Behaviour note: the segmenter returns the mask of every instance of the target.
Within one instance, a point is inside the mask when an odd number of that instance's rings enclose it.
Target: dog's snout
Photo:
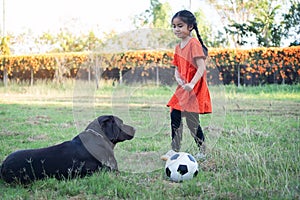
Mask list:
[[[133,137],[135,135],[136,129],[133,127],[128,125],[124,125],[122,129],[126,134]]]

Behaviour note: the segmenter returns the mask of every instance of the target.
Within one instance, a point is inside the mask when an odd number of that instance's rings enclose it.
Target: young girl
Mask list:
[[[178,86],[174,94],[167,105],[171,108],[171,123],[172,139],[171,146],[173,148],[160,158],[165,161],[176,152],[180,151],[180,146],[182,135],[182,117],[185,117],[187,125],[195,141],[199,148],[199,153],[195,156],[197,160],[205,159],[204,136],[199,119],[199,114],[206,114],[212,112],[212,108],[210,95],[206,80],[206,68],[205,61],[207,54],[207,49],[203,42],[199,33],[195,16],[190,11],[184,10],[178,12],[173,16],[172,21],[173,31],[176,36],[182,40],[177,46],[176,45],[173,63],[176,66],[175,71],[175,78],[178,83]],[[193,29],[195,30],[198,40],[190,35]]]

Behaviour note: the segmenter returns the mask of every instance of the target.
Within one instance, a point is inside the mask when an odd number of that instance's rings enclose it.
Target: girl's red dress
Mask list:
[[[167,105],[172,109],[176,109],[182,111],[193,112],[201,114],[206,114],[212,112],[212,107],[209,89],[208,89],[206,77],[206,69],[203,75],[199,81],[197,82],[192,91],[189,92],[185,90],[179,85],[176,90],[174,94],[169,101]],[[197,70],[195,62],[195,57],[202,57],[205,59],[206,57],[203,52],[202,47],[199,41],[195,38],[191,38],[187,45],[181,49],[179,44],[176,46],[175,51],[173,63],[177,67],[178,71],[185,83],[189,83],[193,78]]]

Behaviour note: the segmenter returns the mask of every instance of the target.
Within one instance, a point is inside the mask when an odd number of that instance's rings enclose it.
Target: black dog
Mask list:
[[[114,156],[113,150],[116,143],[132,139],[135,133],[135,129],[131,126],[123,124],[123,122],[119,117],[107,115],[109,116],[101,116],[91,122],[85,130],[70,141],[67,141],[57,145],[45,148],[24,150],[17,151],[9,155],[2,164],[1,169],[1,178],[8,183],[16,183],[27,184],[35,180],[41,179],[49,177],[54,177],[58,179],[67,179],[77,177],[83,177],[96,171],[101,169],[118,170],[117,162]]]

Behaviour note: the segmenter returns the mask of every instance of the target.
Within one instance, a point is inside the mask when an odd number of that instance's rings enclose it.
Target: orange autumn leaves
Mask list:
[[[209,66],[213,68],[218,67],[221,74],[224,71],[228,72],[236,69],[236,66],[240,66],[240,75],[244,76],[248,79],[251,79],[253,74],[258,78],[258,76],[262,77],[266,77],[274,75],[278,79],[290,78],[293,80],[299,81],[300,71],[300,49],[299,45],[294,47],[278,48],[279,47],[265,48],[239,49],[212,49],[210,52],[210,59]],[[220,76],[221,80],[223,76]],[[287,77],[292,76],[294,77]]]
[[[210,66],[214,67],[213,65],[217,66],[228,65],[245,65],[251,68],[260,66],[262,70],[264,68],[270,67],[270,65],[276,65],[280,68],[290,65],[295,67],[299,66],[300,58],[300,47],[296,47],[276,48],[275,47],[271,48],[264,48],[242,49],[214,49],[210,50],[210,60],[214,63]]]
[[[158,64],[160,67],[165,66],[170,66],[173,58],[173,52],[171,51],[129,51],[127,52],[126,52],[114,55],[112,62],[113,64],[114,62],[114,66],[120,68],[125,67],[129,68],[136,67],[145,67],[145,68],[153,66],[153,64],[157,66]]]
[[[13,78],[13,72],[18,71],[33,70],[34,73],[41,69],[55,70],[60,65],[65,65],[70,70],[74,70],[85,67],[90,67],[96,64],[104,69],[109,68],[117,68],[121,69],[126,68],[144,67],[146,69],[156,66],[163,67],[170,67],[173,56],[173,50],[141,50],[137,51],[130,51],[113,54],[91,53],[67,53],[47,54],[25,55],[15,56],[17,55],[1,55],[0,71],[3,71],[5,67],[9,75]],[[209,50],[208,69],[217,67],[220,72],[220,79],[222,79],[222,73],[229,72],[234,74],[237,66],[242,66],[239,73],[249,79],[251,78],[251,74],[255,73],[258,76],[267,76],[275,73],[284,78],[290,74],[297,75],[296,80],[299,81],[300,71],[300,46],[295,47],[277,48],[278,47],[268,48],[236,49],[222,48],[210,48]]]
[[[33,70],[34,74],[40,70],[41,69],[53,70],[57,69],[58,61],[62,60],[69,65],[72,64],[73,66],[69,68],[78,68],[81,64],[85,62],[86,60],[87,55],[86,54],[78,53],[70,53],[72,54],[67,53],[66,54],[58,53],[56,54],[44,54],[26,55],[22,55],[0,56],[1,61],[3,62],[0,62],[0,71],[3,71],[5,67],[6,68],[8,75],[13,76],[13,72],[24,72],[28,70]]]

